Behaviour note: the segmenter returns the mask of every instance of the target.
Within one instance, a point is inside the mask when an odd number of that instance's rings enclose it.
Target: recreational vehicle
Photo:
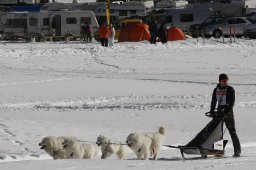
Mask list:
[[[40,11],[38,12],[11,12],[7,14],[7,23],[5,28],[4,33],[9,36],[26,38],[31,37],[39,37],[52,36],[56,38],[62,38],[67,36],[71,36],[75,38],[81,36],[81,25],[87,23],[91,25],[93,33],[98,30],[98,23],[94,14],[92,11]]]
[[[119,21],[124,18],[135,16],[145,16],[146,14],[146,8],[144,4],[140,2],[126,2],[122,4],[112,3],[111,3],[110,7],[111,19],[111,23],[114,24],[118,24]],[[74,8],[80,10],[93,10],[98,20],[98,22],[105,22],[106,20],[106,7],[105,3],[87,3],[83,4],[79,4],[73,7]]]
[[[196,9],[186,8],[183,8],[179,9],[166,9],[160,14],[159,15],[159,20],[163,21],[165,22],[167,27],[176,26],[182,29],[183,31],[188,32],[190,27],[190,25],[202,23],[204,20],[212,15],[213,15],[213,11],[210,9],[205,8],[203,9]]]
[[[0,34],[3,34],[4,32],[4,27],[6,23],[6,14],[7,16],[6,12],[0,12]]]

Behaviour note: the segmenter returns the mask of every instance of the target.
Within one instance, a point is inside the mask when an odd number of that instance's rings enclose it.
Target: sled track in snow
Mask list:
[[[58,110],[62,111],[75,110],[88,110],[92,111],[97,110],[101,111],[112,110],[139,110],[137,111],[144,110],[171,110],[190,109],[198,109],[203,108],[206,106],[204,105],[194,105],[190,103],[184,103],[174,102],[166,103],[162,103],[158,102],[160,103],[130,103],[114,104],[110,104],[90,105],[85,105],[87,104],[80,106],[60,106],[48,104],[38,105],[37,105],[32,109],[41,110],[39,109],[52,110]]]
[[[210,95],[199,95],[177,96],[157,96],[153,95],[149,96],[136,96],[133,95],[129,96],[122,96],[100,97],[83,98],[72,100],[46,101],[34,101],[22,103],[4,103],[0,104],[0,109],[7,110],[18,110],[22,109],[43,110],[50,111],[48,110],[65,111],[79,110],[98,111],[107,111],[130,110],[135,110],[139,111],[150,110],[165,110],[200,109],[209,109],[210,103],[206,102],[210,97]],[[236,105],[236,107],[241,108],[248,108],[252,109],[256,108],[256,101],[239,101]],[[238,94],[243,97],[250,95],[254,96],[254,94]]]

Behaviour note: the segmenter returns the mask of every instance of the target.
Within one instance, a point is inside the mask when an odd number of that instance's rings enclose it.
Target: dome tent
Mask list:
[[[185,34],[184,33],[180,28],[176,27],[172,27],[168,29],[168,41],[173,41],[182,40],[186,40]]]
[[[149,26],[145,24],[141,23],[131,23],[122,28],[122,29],[119,36],[118,41],[121,42],[129,41],[132,42],[136,42],[140,41],[149,40],[150,38]]]

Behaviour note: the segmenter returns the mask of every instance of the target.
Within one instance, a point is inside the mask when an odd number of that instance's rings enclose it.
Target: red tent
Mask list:
[[[168,29],[168,41],[186,40],[184,39],[186,39],[185,35],[182,30],[177,27],[172,27]]]
[[[127,25],[121,30],[118,40],[120,42],[128,41],[132,42],[136,42],[140,41],[149,40],[150,38],[149,26],[145,24],[141,23],[131,23]]]

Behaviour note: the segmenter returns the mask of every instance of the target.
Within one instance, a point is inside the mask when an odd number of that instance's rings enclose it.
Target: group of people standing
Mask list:
[[[105,23],[103,24],[99,27],[98,33],[99,32],[100,41],[102,46],[106,47],[111,46],[113,46],[114,42],[115,33],[115,29],[112,24],[108,25],[106,25]]]
[[[150,24],[149,26],[150,36],[151,34],[150,43],[152,44],[156,44],[158,38],[163,43],[167,43],[167,38],[168,34],[167,29],[164,22],[162,22],[159,24],[156,19],[153,19]],[[113,46],[114,42],[115,33],[115,29],[112,24],[108,25],[104,23],[98,29],[100,41],[102,46],[106,47],[111,46]],[[91,42],[92,40],[92,29],[90,25],[91,24],[85,23],[87,24],[82,24],[81,29],[81,37],[83,41],[87,42]]]
[[[156,44],[157,40],[158,37],[162,43],[167,43],[167,35],[168,37],[167,29],[164,22],[161,22],[160,25],[160,27],[156,19],[152,19],[152,20],[149,26],[149,30],[151,35],[150,42],[152,44]]]

